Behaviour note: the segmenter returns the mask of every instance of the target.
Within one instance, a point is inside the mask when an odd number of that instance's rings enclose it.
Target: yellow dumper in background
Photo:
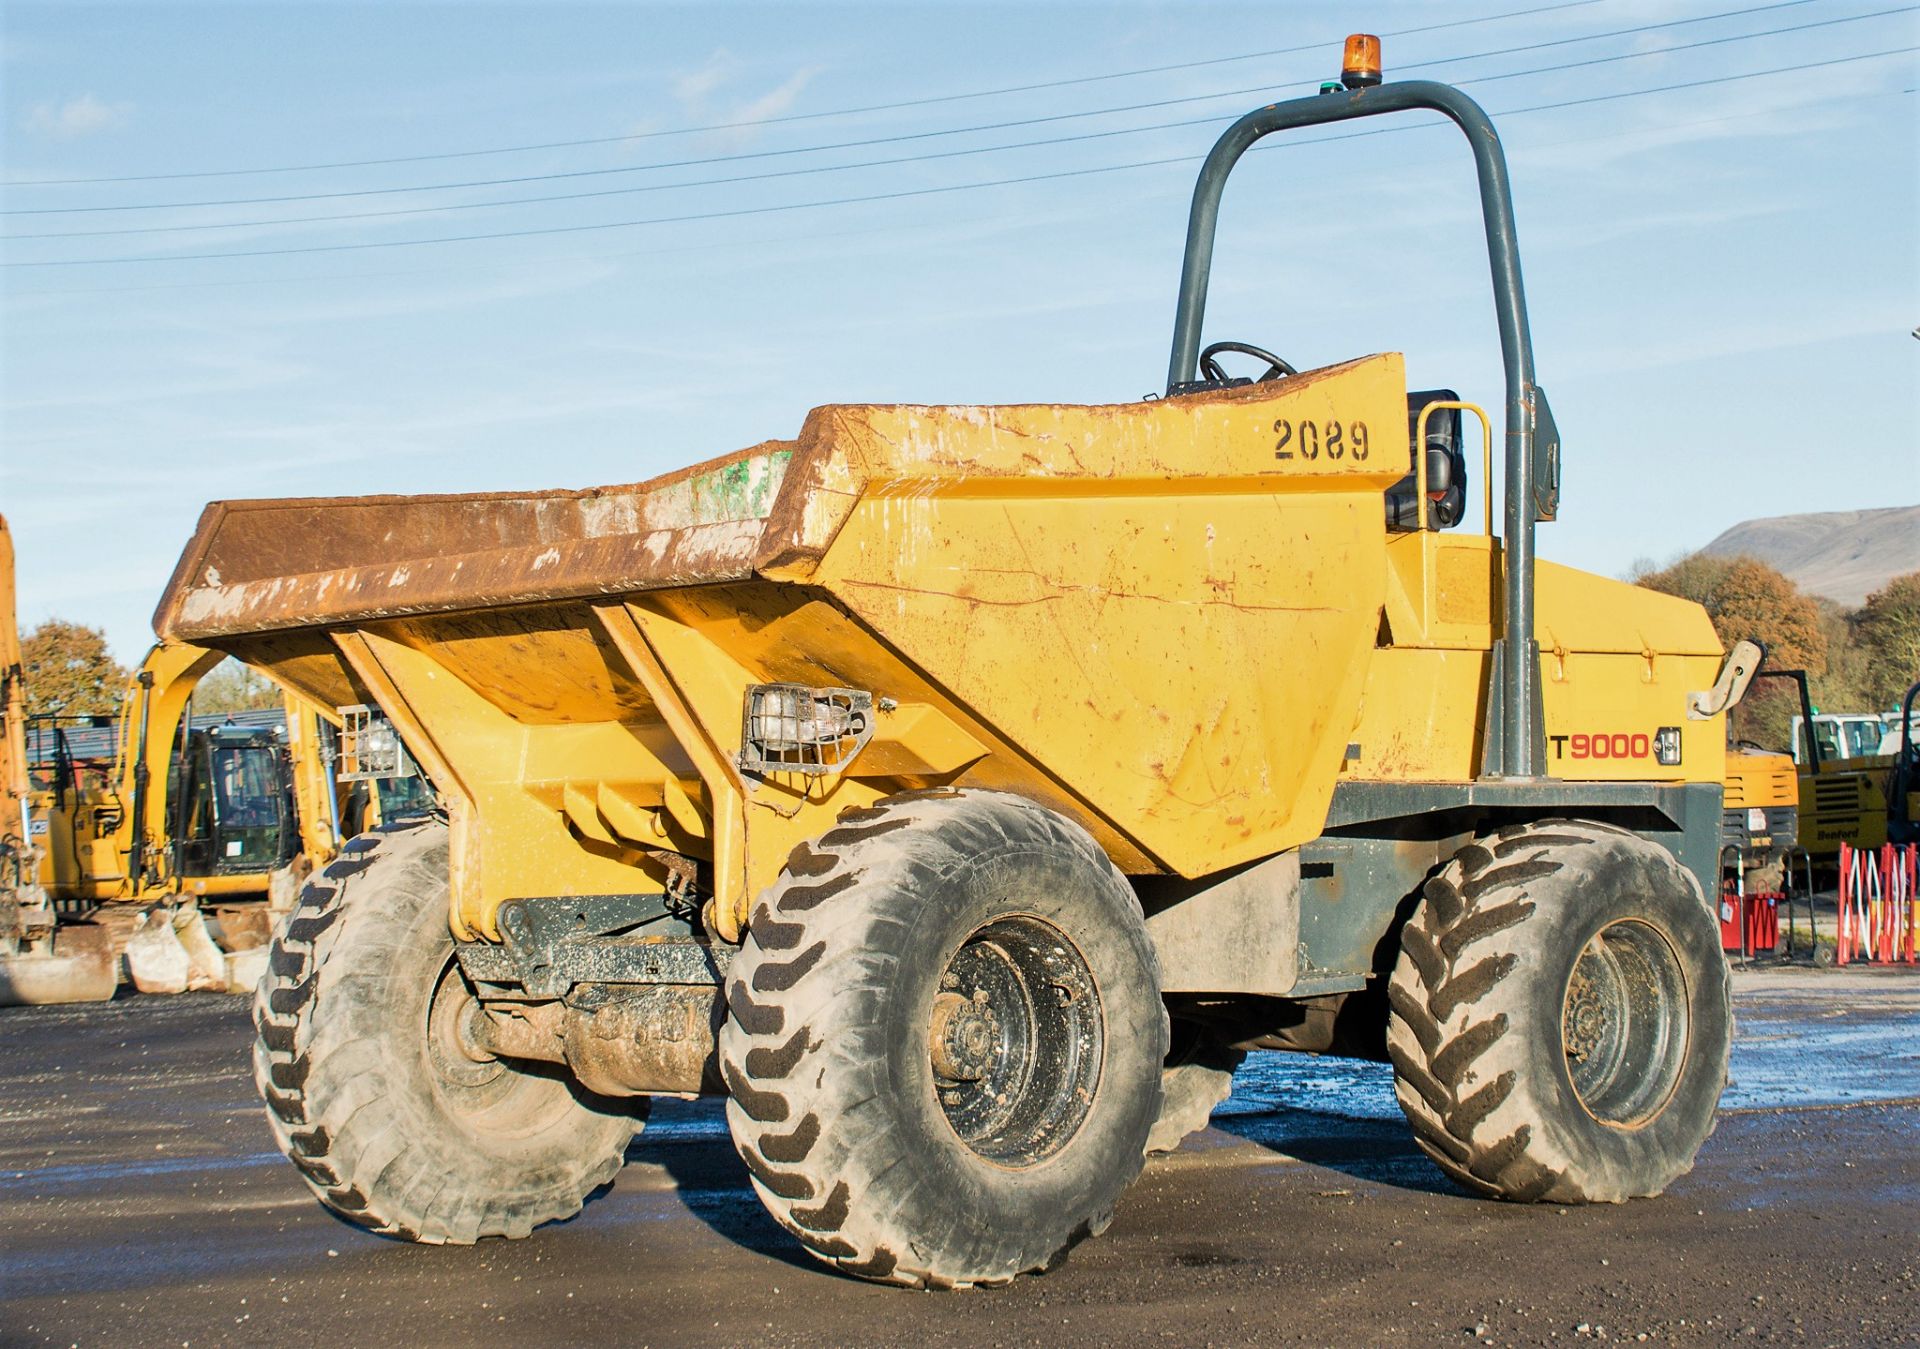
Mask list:
[[[1779,892],[1785,887],[1787,855],[1798,846],[1800,783],[1792,757],[1743,743],[1728,746],[1724,783],[1722,846],[1733,851],[1745,875],[1745,890],[1757,892]]]
[[[640,485],[526,494],[215,503],[205,513],[155,616],[162,636],[233,653],[340,715],[360,771],[395,769],[401,745],[434,783],[445,814],[356,838],[283,926],[256,1002],[256,1074],[280,1142],[325,1204],[375,1229],[433,1243],[515,1235],[572,1212],[618,1169],[650,1096],[724,1091],[736,1144],[768,1209],[812,1252],[858,1275],[917,1287],[1002,1283],[1104,1227],[1144,1153],[1204,1124],[1240,1052],[1257,1047],[1387,1056],[1419,1143],[1452,1176],[1487,1195],[1564,1203],[1653,1195],[1691,1165],[1725,1081],[1730,1012],[1714,916],[1725,720],[1758,653],[1723,659],[1705,612],[1689,603],[1533,559],[1533,526],[1558,506],[1559,440],[1534,374],[1503,155],[1483,112],[1447,85],[1379,82],[1377,45],[1358,41],[1333,92],[1251,112],[1215,146],[1195,194],[1167,398],[1113,406],[823,406],[797,435]],[[1504,360],[1505,534],[1470,529],[1461,400],[1410,391],[1392,353],[1301,373],[1258,347],[1199,342],[1218,198],[1239,153],[1268,132],[1412,108],[1439,111],[1466,130],[1480,181]],[[1239,350],[1262,361],[1261,379],[1229,378],[1218,359]]]

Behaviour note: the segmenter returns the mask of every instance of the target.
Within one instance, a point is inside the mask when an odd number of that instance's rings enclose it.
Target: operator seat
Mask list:
[[[1429,502],[1427,526],[1434,531],[1457,525],[1465,513],[1467,473],[1462,444],[1462,420],[1459,408],[1442,408],[1428,417],[1426,429],[1427,483]],[[1385,492],[1386,526],[1391,532],[1410,532],[1418,530],[1417,477],[1412,470]],[[1432,402],[1459,402],[1458,394],[1450,389],[1410,392],[1408,399],[1408,429],[1411,448],[1422,409]]]

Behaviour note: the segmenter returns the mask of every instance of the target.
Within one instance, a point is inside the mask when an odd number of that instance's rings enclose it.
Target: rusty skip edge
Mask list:
[[[763,569],[816,559],[830,537],[808,547],[804,504],[825,486],[812,481],[822,457],[804,444],[774,441],[632,486],[551,492],[246,500],[208,504],[154,612],[154,629],[165,640],[220,645],[220,639],[437,612],[459,611],[744,579]]]

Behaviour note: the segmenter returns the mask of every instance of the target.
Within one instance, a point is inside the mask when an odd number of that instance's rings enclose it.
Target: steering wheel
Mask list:
[[[1218,353],[1231,352],[1250,356],[1267,363],[1268,369],[1254,382],[1267,382],[1299,374],[1294,367],[1279,357],[1263,349],[1244,342],[1220,341],[1209,345],[1201,352],[1199,361],[1202,374],[1210,381],[1226,383],[1229,378],[1215,358]]]

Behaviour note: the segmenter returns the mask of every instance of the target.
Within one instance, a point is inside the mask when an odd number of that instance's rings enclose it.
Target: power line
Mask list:
[[[483,263],[478,268],[466,266],[406,268],[372,272],[316,273],[206,281],[149,283],[121,286],[61,287],[12,292],[15,297],[25,299],[58,296],[133,294],[160,291],[247,288],[261,286],[448,276],[470,277],[477,272],[498,271],[517,264]],[[714,243],[567,255],[567,262],[590,263],[772,245],[802,245],[844,238],[897,233],[897,225],[875,225],[852,229],[794,235],[786,234]],[[1542,143],[1546,146],[1591,144],[1767,117],[1791,108],[1817,107],[1857,97],[1850,91],[1841,96],[1799,103],[1784,103],[1719,116],[1674,121]],[[941,224],[974,224],[992,218],[979,216],[954,221],[943,217]],[[1883,95],[1902,96],[1918,92],[1913,86],[1895,91],[1883,91]],[[1504,118],[1535,109],[1518,109],[1492,115]],[[1035,227],[1054,224],[1054,220],[1035,221]],[[1253,147],[1258,150],[1281,148],[1272,144]]]
[[[583,233],[666,224],[700,222],[941,195],[1194,162],[1201,156],[1183,155],[1112,165],[1049,172],[992,180],[829,199],[590,224],[555,226],[417,239],[134,257],[109,257],[0,263],[0,267],[19,268],[196,261],[345,252]],[[1617,92],[1500,111],[1490,115],[1504,118],[1695,88],[1721,85],[1767,76],[1825,68],[1920,51],[1920,46],[1908,46],[1752,72],[1692,80],[1648,89]],[[1413,126],[1395,126],[1295,141],[1289,145],[1315,144],[1420,129]]]
[[[161,282],[119,286],[49,288],[10,292],[11,298],[27,299],[48,296],[140,293],[158,291],[241,288],[264,285],[438,277],[467,277],[512,268],[515,263],[482,264],[478,267],[463,265],[404,267],[375,271],[292,274],[272,277],[244,277],[213,281]],[[643,257],[669,256],[770,245],[803,244],[895,233],[898,227],[882,223],[806,234],[767,235],[748,239],[567,255],[568,263],[596,263]],[[942,219],[941,224],[971,225],[991,221],[992,215]]]
[[[233,290],[255,286],[299,286],[308,282],[342,282],[426,276],[471,276],[477,272],[506,271],[517,263],[483,263],[478,267],[412,267],[376,272],[308,272],[286,276],[237,276],[228,280],[185,280],[181,282],[148,282],[134,286],[65,286],[12,292],[17,299],[37,299],[48,296],[132,296],[156,290]],[[763,234],[757,238],[662,248],[626,248],[606,253],[567,253],[569,263],[605,263],[633,257],[658,257],[727,249],[813,244],[873,234],[898,234],[899,225],[870,225],[813,234]],[[1797,107],[1824,107],[1837,98],[1780,104],[1710,117],[1700,117],[1559,140],[1548,140],[1530,148],[1595,144],[1699,127],[1715,127],[1766,117]],[[996,218],[979,215],[960,220],[941,217],[941,225],[976,225]],[[1546,111],[1543,106],[1492,113],[1503,120],[1528,111]],[[1882,91],[1881,96],[1904,96],[1920,91],[1911,87]],[[1104,206],[1068,216],[1076,220],[1103,212]],[[1036,229],[1058,224],[1058,216],[1033,222]],[[1633,97],[1666,90],[1634,90]],[[1275,150],[1282,147],[1268,144],[1253,150]],[[1428,127],[1401,127],[1395,130],[1424,130]],[[1755,71],[1755,75],[1767,75],[1775,71]],[[1842,98],[1856,98],[1850,89]],[[1316,144],[1314,139],[1291,144]]]
[[[1208,116],[1119,129],[847,163],[587,191],[439,205],[297,217],[92,230],[5,234],[0,241],[86,238],[248,228],[388,218],[522,205],[595,199],[616,196],[745,183],[926,162],[1032,148],[1039,148],[1205,125],[1220,125],[1222,116]]]
[[[491,201],[458,201],[449,205],[416,205],[381,211],[347,211],[325,215],[299,215],[263,221],[215,221],[198,225],[146,225],[108,230],[54,230],[37,234],[5,234],[0,240],[55,240],[59,238],[97,238],[135,234],[167,234],[285,225],[323,225],[345,221],[368,221],[413,215],[436,215],[450,211],[484,211],[510,205],[539,205],[556,201],[584,201],[653,192],[663,192],[753,182],[767,182],[776,178],[811,177],[817,173],[847,173],[863,170],[989,154],[1003,154],[1009,150],[1027,150],[1143,134],[1160,130],[1177,130],[1214,125],[1224,120],[1219,117],[1188,117],[1182,121],[1166,121],[1139,127],[1122,127],[1116,130],[1091,130],[1068,136],[1053,136],[990,146],[971,146],[962,150],[941,150],[927,154],[897,155],[888,159],[869,159],[832,165],[811,165],[802,169],[777,169],[768,173],[744,173],[715,178],[692,178],[683,182],[651,182],[628,188],[604,188],[595,192],[564,192]],[[1683,52],[1692,46],[1712,46],[1717,43],[1760,38],[1875,17],[1884,17],[1885,13],[1907,13],[1911,6],[1906,10],[1887,10],[1881,13],[1866,13],[1843,19],[1826,19],[1818,23],[1735,36],[1656,50],[1582,61],[1477,77],[1461,84],[1492,83],[1529,75],[1538,75],[1639,56],[1660,56],[1666,52]],[[1445,61],[1424,61],[1403,69],[1420,69],[1426,65],[1439,65]],[[1502,56],[1525,48],[1507,48],[1507,52],[1485,55]],[[1804,0],[1793,0],[1793,4],[1803,4]],[[1309,80],[1302,88],[1314,86]]]
[[[0,235],[0,241],[114,237],[368,220],[591,199],[763,181],[935,161],[1129,136],[1217,123],[1222,119],[1209,116],[1135,127],[863,161],[580,192],[517,197],[487,201],[267,219],[207,222],[173,226],[143,226],[100,230],[56,231]],[[1481,77],[1460,83],[1488,82],[1569,69],[1626,58],[1608,58]],[[1720,42],[1762,37],[1852,20],[1844,19],[1713,40]],[[1689,48],[1670,46],[1645,56]],[[1854,19],[1877,17],[1908,10],[1893,10]]]
[[[1073,112],[787,148],[743,152],[619,167],[564,171],[445,183],[211,200],[0,210],[3,217],[55,214],[79,214],[277,204],[476,189],[600,177],[863,148],[982,132],[1006,130],[1267,93],[1289,86],[1270,84]],[[1408,64],[1399,70],[1420,70],[1457,62],[1632,35],[1693,23],[1801,6],[1812,0],[1780,0],[1772,4],[1727,11],[1694,19],[1671,21]],[[1645,52],[1634,52],[1520,74],[1541,73],[1624,60],[1859,21],[1904,11],[1892,10],[1818,21],[1812,24],[1725,37]],[[1479,81],[1511,77],[1484,76]]]
[[[1047,81],[946,94],[872,105],[606,136],[499,147],[360,160],[253,168],[65,179],[0,180],[0,186],[55,186],[179,180],[372,167],[615,144],[719,131],[745,129],[898,110],[1090,84],[1327,49],[1336,38],[1298,46]],[[1396,38],[1591,6],[1604,0],[1564,0],[1560,3],[1397,30],[1379,35]]]

